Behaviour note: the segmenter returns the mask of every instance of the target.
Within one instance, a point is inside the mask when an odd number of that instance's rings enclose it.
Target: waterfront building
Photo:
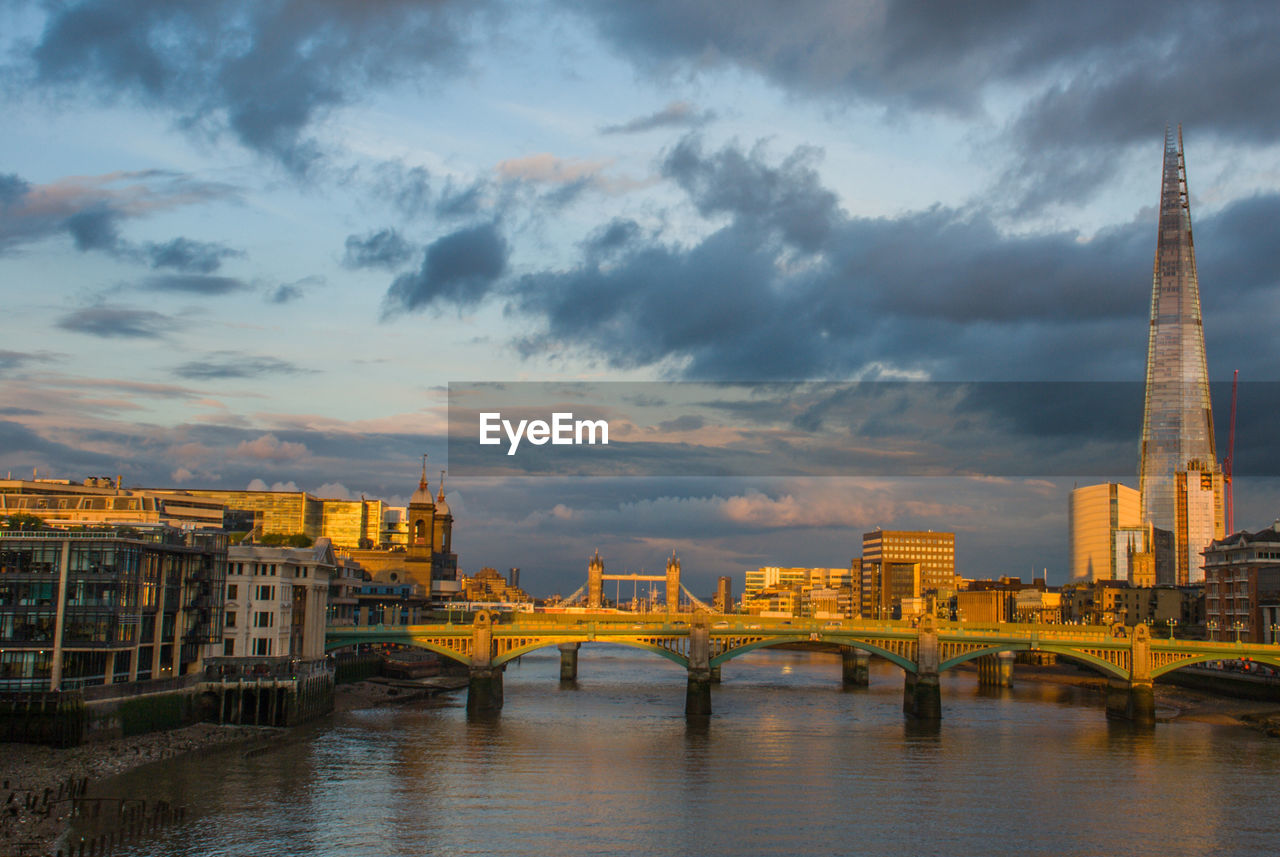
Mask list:
[[[861,613],[868,617],[883,617],[892,613],[900,597],[935,596],[941,591],[954,590],[956,583],[954,544],[954,533],[929,531],[894,531],[877,529],[862,536],[862,557],[860,563]]]
[[[213,530],[182,530],[162,524],[137,524],[129,526],[74,530],[50,528],[0,532],[0,691],[63,691],[95,685],[177,678],[200,671],[212,645],[221,642],[223,591],[227,551],[226,534]]]
[[[1145,539],[1142,535],[1141,492],[1122,484],[1105,483],[1074,488],[1069,497],[1068,521],[1071,581],[1128,580],[1129,552],[1136,546],[1139,552],[1145,548]]]
[[[1189,630],[1204,625],[1203,587],[1137,586],[1125,581],[1100,581],[1071,583],[1063,587],[1061,595],[1061,612],[1064,621],[1097,625],[1122,624],[1132,626],[1139,624],[1170,626],[1171,622],[1177,627]]]
[[[356,625],[363,626],[422,624],[428,620],[427,612],[430,607],[430,601],[426,590],[419,584],[412,582],[389,583],[385,582],[367,582],[360,587],[356,615]]]
[[[78,483],[68,479],[34,478],[30,480],[0,479],[0,517],[16,514],[32,514],[51,526],[96,526],[114,524],[164,524],[177,527],[198,527],[221,528],[224,523],[224,509],[220,502],[181,491],[163,491],[123,488],[121,477],[88,477]]]
[[[1202,549],[1224,533],[1223,481],[1216,455],[1195,256],[1180,126],[1176,134],[1166,131],[1156,251],[1154,262],[1143,425],[1139,470],[1143,522],[1173,533],[1175,562],[1166,569],[1157,564],[1157,584],[1183,585],[1204,580]]]
[[[329,539],[321,538],[311,548],[290,548],[243,544],[228,548],[223,631],[221,654],[225,657],[320,659],[324,657],[324,641],[330,586],[340,567]]]
[[[529,595],[503,578],[495,568],[484,567],[474,576],[459,576],[462,599],[468,602],[497,603],[525,603],[533,601]]]
[[[1280,603],[1280,520],[1270,527],[1253,533],[1242,531],[1212,542],[1205,552],[1205,612],[1210,638],[1216,640],[1242,640],[1254,642],[1274,642],[1280,629],[1280,615],[1276,612]]]

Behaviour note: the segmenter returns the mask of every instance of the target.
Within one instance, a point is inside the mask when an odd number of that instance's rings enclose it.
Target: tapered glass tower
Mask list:
[[[1139,471],[1143,521],[1173,533],[1176,556],[1160,584],[1182,584],[1203,581],[1203,558],[1199,552],[1223,530],[1222,478],[1216,455],[1197,275],[1180,126],[1176,135],[1166,130],[1157,242],[1154,264],[1146,380],[1145,408]]]

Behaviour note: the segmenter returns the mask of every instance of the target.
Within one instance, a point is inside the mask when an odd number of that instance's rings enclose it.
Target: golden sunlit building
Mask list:
[[[1128,579],[1128,558],[1130,548],[1146,549],[1141,543],[1133,544],[1134,534],[1143,532],[1141,498],[1138,491],[1118,483],[1104,483],[1076,488],[1070,494],[1068,519],[1071,580],[1083,581]]]

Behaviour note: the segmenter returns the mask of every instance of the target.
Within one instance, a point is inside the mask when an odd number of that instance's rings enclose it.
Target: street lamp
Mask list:
[[[1171,618],[1168,623],[1169,627],[1169,638],[1171,642],[1174,638],[1174,629],[1177,624],[1177,618]]]
[[[1233,625],[1236,637],[1236,643],[1240,643],[1240,634],[1243,626],[1241,622],[1237,621]]]
[[[1206,623],[1206,627],[1209,632],[1209,636],[1210,640],[1214,640],[1219,627],[1217,622],[1215,620],[1211,620]]]

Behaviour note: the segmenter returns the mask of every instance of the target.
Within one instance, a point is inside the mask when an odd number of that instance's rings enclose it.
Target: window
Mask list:
[[[256,593],[255,598],[258,600],[272,600],[274,597],[274,586],[268,585],[258,585],[256,588]]]
[[[259,628],[267,628],[274,627],[274,613],[269,611],[259,611],[254,614],[254,627]]]
[[[227,593],[226,598],[229,600],[235,600],[238,596],[238,586],[235,584],[227,584]]]
[[[225,615],[225,627],[230,628],[236,627],[236,612],[227,612]]]
[[[272,654],[272,639],[261,638],[253,640],[253,655],[258,656],[268,656]]]
[[[235,641],[231,638],[224,639],[224,649],[223,656],[234,656],[235,652]]]

